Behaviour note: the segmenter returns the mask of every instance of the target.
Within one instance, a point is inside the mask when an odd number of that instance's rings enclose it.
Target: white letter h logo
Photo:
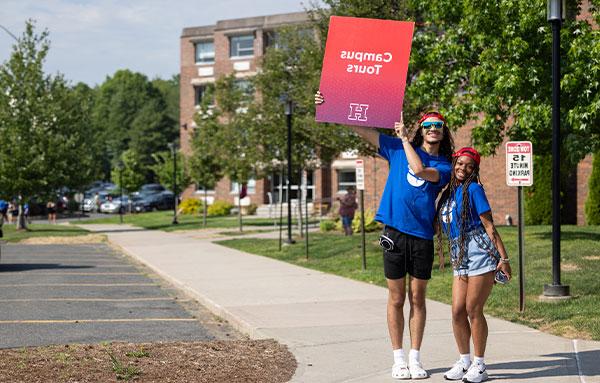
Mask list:
[[[369,105],[367,104],[350,103],[350,113],[348,117],[348,120],[368,121],[367,120],[366,112],[369,107]]]

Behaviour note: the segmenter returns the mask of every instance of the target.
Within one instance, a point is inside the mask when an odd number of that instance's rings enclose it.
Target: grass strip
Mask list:
[[[561,237],[561,283],[570,286],[573,299],[551,303],[539,301],[538,297],[542,294],[544,284],[552,282],[551,226],[528,226],[525,230],[525,278],[526,308],[523,314],[519,313],[519,289],[518,278],[517,229],[513,227],[499,227],[500,232],[512,262],[513,279],[508,285],[495,287],[487,303],[486,312],[496,317],[525,325],[558,335],[574,338],[600,340],[600,317],[596,314],[600,303],[600,280],[596,272],[600,266],[600,226],[563,226]],[[285,246],[279,252],[277,239],[240,238],[217,242],[223,245],[254,254],[265,256],[309,268],[378,285],[385,286],[382,255],[378,242],[379,233],[368,233],[366,243],[367,271],[361,271],[361,235],[346,237],[339,233],[316,233],[310,235],[309,260],[305,259],[304,240],[299,240],[294,246]],[[432,279],[428,285],[427,298],[450,304],[452,275],[448,261],[444,270],[438,270],[438,260],[436,256]]]

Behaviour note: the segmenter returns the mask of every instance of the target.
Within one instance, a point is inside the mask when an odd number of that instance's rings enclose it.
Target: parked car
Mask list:
[[[100,205],[100,213],[119,213],[121,210],[124,214],[128,210],[129,200],[129,196],[123,196],[122,199],[119,197],[111,198],[107,200]]]
[[[134,193],[136,195],[141,195],[156,194],[167,190],[165,187],[159,184],[153,183],[155,184],[146,184],[141,186],[138,192]]]
[[[170,191],[166,190],[158,193],[149,193],[139,194],[133,197],[132,202],[132,208],[134,212],[142,212],[173,209],[174,203],[174,194]]]
[[[86,212],[91,212],[96,210],[95,200],[94,200],[96,193],[98,193],[100,204],[104,203],[111,195],[108,191],[104,190],[99,190],[101,191],[87,192],[84,194],[83,209]]]

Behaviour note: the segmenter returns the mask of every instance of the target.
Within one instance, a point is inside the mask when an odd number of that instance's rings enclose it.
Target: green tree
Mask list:
[[[152,164],[151,153],[167,149],[167,143],[172,141],[177,137],[178,131],[176,122],[172,118],[167,104],[161,91],[142,74],[132,72],[128,70],[119,70],[111,77],[107,77],[106,81],[99,87],[93,114],[94,123],[98,130],[102,132],[102,141],[105,145],[103,165],[106,173],[125,150],[132,148],[141,156],[142,171],[147,181],[151,181],[154,176],[149,169]]]
[[[585,207],[586,223],[589,225],[600,225],[600,151],[594,154],[592,166],[592,173],[589,179],[588,197],[585,203]]]
[[[183,187],[190,184],[191,180],[188,171],[186,171],[187,167],[187,161],[180,151],[176,152],[177,160],[176,166],[177,165],[176,179],[177,191],[173,182],[174,165],[172,152],[168,151],[160,152],[152,155],[154,159],[154,163],[151,167],[152,171],[156,174],[157,180],[160,184],[164,185],[175,193],[179,194]]]
[[[22,204],[34,196],[55,198],[55,193],[60,187],[67,186],[77,189],[89,182],[96,173],[93,158],[93,147],[92,136],[88,134],[89,110],[89,99],[81,101],[78,97],[87,92],[79,86],[72,90],[60,74],[52,76],[44,74],[43,65],[49,50],[48,30],[36,35],[34,21],[28,20],[23,34],[14,46],[9,60],[0,66],[0,150],[0,188],[5,198],[19,198],[19,212],[18,228],[25,228],[25,221],[22,215]]]
[[[200,109],[195,118],[197,128],[193,131],[190,142],[191,146],[191,154],[188,161],[189,166],[187,168],[190,179],[197,184],[198,188],[202,188],[204,192],[203,225],[206,226],[207,209],[207,190],[214,188],[223,175],[223,167],[219,157],[212,155],[218,151],[210,145],[219,145],[219,142],[212,136],[218,133],[219,129],[219,116],[212,106],[213,102],[214,86],[208,86],[200,106]]]
[[[123,187],[126,191],[130,192],[138,190],[146,181],[146,179],[144,175],[145,167],[142,161],[142,157],[136,152],[134,150],[128,149],[121,154],[120,161],[113,168],[111,172],[111,179],[113,183],[119,187]]]

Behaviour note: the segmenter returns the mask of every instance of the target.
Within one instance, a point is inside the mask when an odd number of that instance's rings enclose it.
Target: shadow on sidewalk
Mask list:
[[[33,270],[44,269],[50,269],[48,270],[57,269],[79,269],[92,268],[95,266],[80,265],[82,266],[70,265],[64,265],[52,263],[16,263],[10,264],[0,264],[0,272],[17,272]]]
[[[564,376],[578,376],[581,372],[581,375],[588,377],[600,376],[600,350],[578,352],[580,364],[578,368],[576,353],[556,353],[542,356],[554,359],[543,361],[518,361],[492,364],[488,365],[490,374],[490,380],[503,380],[512,381],[518,379],[527,379]],[[525,370],[524,372],[510,373],[504,373],[500,370]]]

